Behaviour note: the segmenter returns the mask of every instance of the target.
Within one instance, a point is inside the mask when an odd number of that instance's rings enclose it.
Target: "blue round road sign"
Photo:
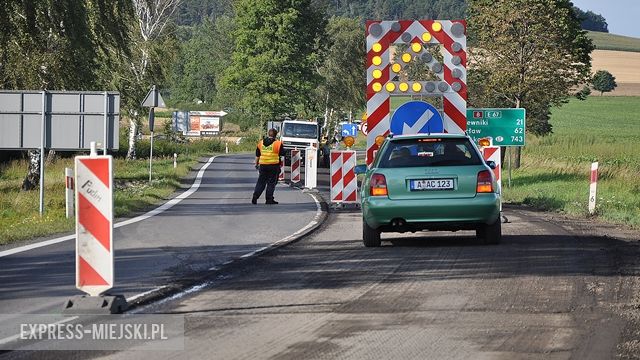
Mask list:
[[[430,104],[422,101],[412,101],[404,104],[395,111],[390,122],[390,130],[394,135],[428,133],[444,133],[444,127],[443,120],[438,110]]]

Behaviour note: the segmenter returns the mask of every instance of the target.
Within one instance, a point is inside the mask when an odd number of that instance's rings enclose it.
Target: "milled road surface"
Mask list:
[[[253,166],[254,156],[250,155],[218,156],[204,173],[200,187],[195,193],[163,213],[142,221],[114,229],[115,266],[115,287],[109,293],[132,296],[200,274],[211,268],[271,244],[294,233],[308,224],[316,214],[317,206],[312,197],[288,186],[277,186],[276,197],[281,203],[276,206],[264,205],[264,194],[258,205],[251,205],[250,198],[258,175]],[[75,287],[75,244],[73,240],[0,258],[0,314],[12,314],[35,313],[45,314],[60,313],[65,300],[71,296],[81,294]]]
[[[478,245],[471,233],[400,235],[382,237],[395,240],[380,248],[363,248],[360,239],[360,214],[356,212],[333,213],[321,231],[310,237],[252,260],[243,266],[220,274],[210,287],[192,296],[146,308],[145,312],[160,314],[183,314],[186,318],[185,351],[148,353],[125,351],[114,353],[94,352],[9,353],[7,358],[77,358],[138,359],[145,356],[161,359],[565,359],[585,359],[638,358],[640,333],[640,251],[637,232],[626,232],[614,227],[596,226],[586,221],[575,221],[508,207],[505,213],[511,222],[503,226],[503,244],[495,246]]]

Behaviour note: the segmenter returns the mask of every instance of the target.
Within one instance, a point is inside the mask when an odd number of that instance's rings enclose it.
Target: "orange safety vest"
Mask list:
[[[263,139],[258,143],[258,147],[260,151],[259,164],[264,165],[271,165],[280,163],[280,157],[279,155],[282,142],[277,140],[268,146],[263,146]]]

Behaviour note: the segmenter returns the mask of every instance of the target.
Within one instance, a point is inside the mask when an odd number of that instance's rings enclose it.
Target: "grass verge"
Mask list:
[[[58,158],[55,163],[45,165],[45,214],[40,218],[39,211],[39,190],[24,192],[19,189],[27,171],[28,165],[26,160],[17,160],[3,165],[0,169],[0,244],[70,231],[74,230],[74,219],[66,219],[65,214],[64,181],[64,167],[73,168],[73,157]],[[213,153],[201,143],[188,152],[178,153],[178,167],[173,169],[173,157],[153,158],[153,182],[148,182],[148,159],[128,161],[119,158],[114,159],[114,217],[121,217],[162,202],[180,186],[182,180],[201,157]]]
[[[640,158],[636,155],[640,138],[640,101],[640,97],[590,97],[585,101],[572,100],[561,108],[554,109],[552,116],[554,134],[544,137],[527,136],[527,144],[522,153],[522,168],[513,171],[512,189],[506,188],[507,172],[503,172],[504,198],[505,202],[526,204],[545,210],[557,211],[576,216],[588,216],[587,205],[588,201],[590,165],[593,161],[599,161],[599,176],[596,215],[603,220],[640,228]]]

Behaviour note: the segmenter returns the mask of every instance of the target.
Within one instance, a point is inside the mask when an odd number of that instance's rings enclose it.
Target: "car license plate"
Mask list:
[[[423,179],[419,180],[410,180],[410,191],[435,190],[452,190],[454,187],[454,183],[453,179]]]

